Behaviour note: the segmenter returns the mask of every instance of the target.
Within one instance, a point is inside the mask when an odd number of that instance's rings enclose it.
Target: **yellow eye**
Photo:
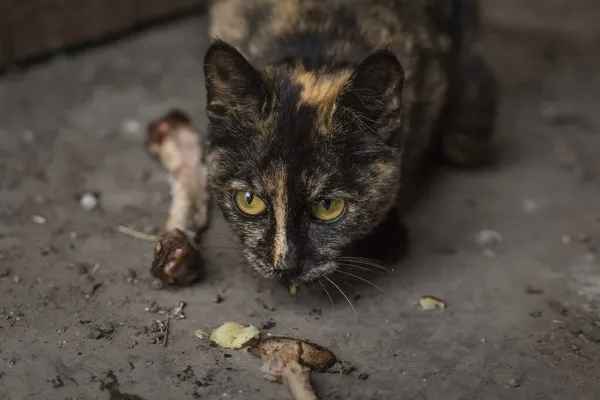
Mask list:
[[[312,205],[312,214],[315,219],[322,221],[331,221],[335,219],[341,215],[345,208],[345,203],[343,200],[331,199],[324,199]]]
[[[239,191],[235,193],[234,199],[237,206],[243,213],[250,215],[258,215],[262,213],[266,210],[266,206],[263,200],[251,192]]]

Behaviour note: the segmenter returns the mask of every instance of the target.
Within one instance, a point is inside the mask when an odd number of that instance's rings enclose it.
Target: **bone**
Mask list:
[[[173,229],[160,237],[155,247],[154,258],[150,271],[152,276],[159,279],[164,283],[170,285],[178,285],[183,286],[192,284],[202,278],[203,272],[203,261],[199,253],[189,241],[184,232],[178,229]]]
[[[262,356],[263,364],[260,369],[265,375],[265,378],[272,381],[281,382],[286,386],[294,400],[319,400],[312,386],[310,379],[310,368],[301,364],[302,347],[299,341],[288,341],[276,350],[270,353],[266,353]]]
[[[198,134],[192,127],[190,118],[182,111],[174,109],[161,118],[149,124],[148,128],[146,146],[150,153],[158,156],[162,164],[169,173],[169,180],[171,188],[171,205],[168,218],[165,227],[166,232],[177,228],[183,231],[200,231],[205,229],[208,223],[208,217],[210,197],[208,189],[208,171],[204,159],[204,151]]]

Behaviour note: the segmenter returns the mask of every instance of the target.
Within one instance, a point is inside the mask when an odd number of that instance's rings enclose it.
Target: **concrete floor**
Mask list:
[[[410,254],[391,272],[370,277],[386,294],[365,284],[345,288],[353,302],[358,318],[339,294],[333,306],[325,296],[305,291],[292,300],[283,288],[256,278],[242,260],[233,238],[218,215],[205,238],[208,278],[197,286],[178,290],[155,290],[149,272],[153,244],[116,233],[119,223],[141,230],[162,227],[169,205],[167,175],[143,150],[144,124],[173,106],[183,107],[203,127],[204,90],[202,79],[202,54],[206,46],[205,21],[198,17],[152,30],[109,45],[14,72],[0,79],[0,324],[0,399],[288,399],[285,389],[260,377],[259,362],[243,351],[223,351],[194,337],[197,328],[212,329],[228,319],[253,324],[276,323],[267,333],[306,338],[328,347],[357,368],[352,374],[314,374],[315,384],[323,399],[597,399],[600,392],[600,266],[595,249],[600,240],[600,116],[595,112],[600,101],[600,79],[590,61],[569,46],[549,45],[544,38],[491,34],[482,48],[503,78],[503,98],[499,126],[498,164],[484,171],[443,171],[427,197],[408,219],[411,241]],[[165,318],[154,309],[174,307],[184,300],[186,319],[171,320],[168,347],[155,343],[152,321]],[[422,311],[414,302],[427,293],[443,298],[450,306],[444,311]],[[88,213],[80,207],[78,197],[85,191],[101,192],[101,208]],[[479,244],[482,229],[502,234],[497,243]]]

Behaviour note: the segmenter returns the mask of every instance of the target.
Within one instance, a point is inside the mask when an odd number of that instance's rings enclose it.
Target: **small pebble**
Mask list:
[[[579,242],[584,243],[589,243],[591,239],[591,237],[587,234],[579,234],[577,238]]]
[[[565,245],[571,243],[572,240],[570,236],[568,235],[563,235],[562,237],[562,241]]]
[[[585,261],[588,263],[594,263],[596,259],[596,258],[595,254],[591,253],[586,253],[584,256]]]
[[[98,324],[96,328],[104,334],[109,334],[113,333],[115,329],[113,325],[114,324],[102,322]]]
[[[523,207],[526,213],[531,214],[536,212],[539,208],[539,207],[538,203],[534,200],[530,199],[527,199],[523,201]]]
[[[45,218],[42,216],[38,215],[34,215],[33,217],[32,215],[32,220],[34,223],[42,225],[46,223],[46,218]]]
[[[534,318],[538,318],[542,316],[542,312],[540,311],[531,311],[529,314],[530,316]]]
[[[160,309],[158,305],[154,302],[151,302],[149,306],[145,308],[145,311],[148,312],[153,313],[157,313]]]
[[[101,339],[103,336],[104,335],[102,331],[96,327],[92,326],[89,326],[86,335],[87,338],[95,340]]]
[[[33,132],[29,130],[25,130],[27,131],[23,132],[23,138],[26,142],[30,143],[35,141],[35,136]]]
[[[347,375],[355,371],[355,368],[350,362],[341,360],[335,363],[327,372],[330,373],[343,375]]]
[[[503,235],[499,232],[489,229],[485,229],[480,231],[477,235],[476,239],[478,244],[482,246],[489,246],[498,244],[503,241]]]
[[[515,388],[520,387],[522,383],[522,379],[520,378],[514,378],[514,377],[507,380],[506,383],[507,386]]]
[[[590,340],[594,342],[600,342],[600,328],[593,323],[587,323],[582,326],[581,330],[584,335]]]
[[[122,128],[123,132],[130,135],[135,135],[140,133],[142,129],[142,125],[139,121],[132,119],[130,119],[123,122]]]
[[[150,289],[153,290],[161,290],[165,288],[165,284],[161,281],[159,279],[155,279],[151,282],[150,287]]]
[[[270,319],[269,320],[265,322],[261,325],[261,329],[266,330],[268,330],[273,328],[276,326],[276,322],[274,320]]]
[[[544,290],[530,285],[527,285],[525,289],[525,292],[528,294],[533,294],[535,295],[540,294],[544,294]]]
[[[493,258],[497,255],[496,251],[492,249],[487,248],[483,250],[484,257],[485,256],[489,258]]]
[[[359,373],[358,378],[361,380],[367,380],[369,378],[369,374],[367,373]]]
[[[177,307],[176,307],[172,310],[172,314],[175,319],[185,319],[186,317],[183,310],[186,305],[186,303],[182,301],[180,301]]]
[[[99,206],[99,194],[95,192],[86,192],[81,196],[80,200],[80,204],[83,209],[87,211],[91,211],[95,209]]]
[[[22,280],[19,276],[14,275],[16,276],[13,276],[13,283],[18,284],[19,284],[23,281]]]

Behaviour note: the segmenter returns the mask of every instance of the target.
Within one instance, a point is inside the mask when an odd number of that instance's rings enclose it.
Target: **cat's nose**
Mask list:
[[[301,273],[301,264],[297,253],[294,248],[290,246],[282,261],[279,266],[279,275],[281,283],[288,286],[296,282]]]

